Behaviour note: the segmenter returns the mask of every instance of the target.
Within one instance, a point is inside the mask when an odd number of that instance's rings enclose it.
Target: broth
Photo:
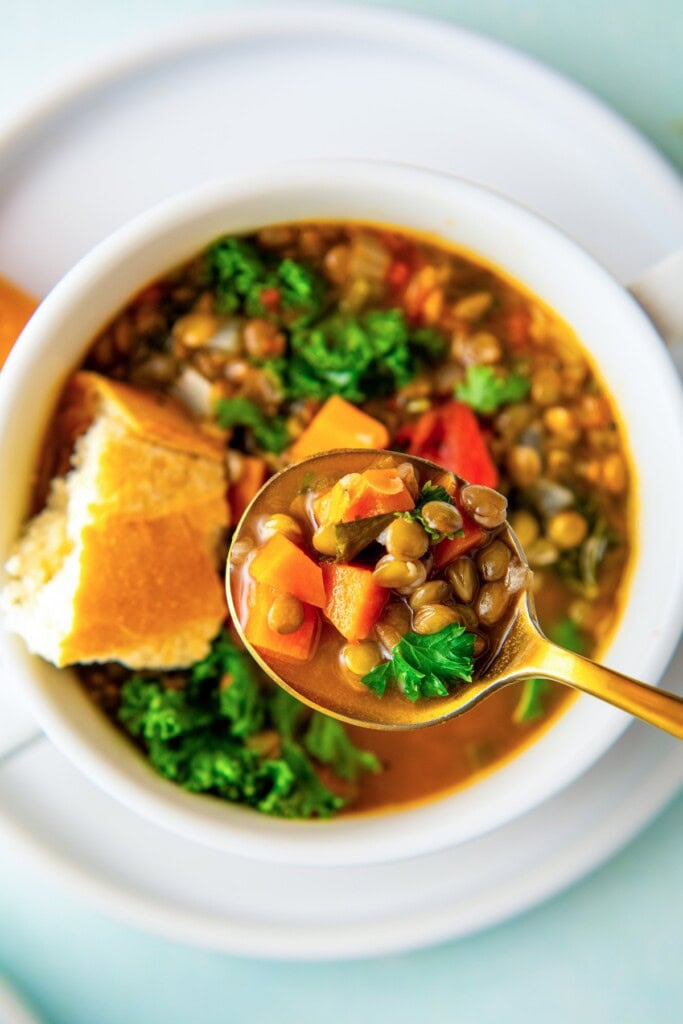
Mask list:
[[[162,279],[148,284],[94,340],[84,361],[85,368],[144,389],[169,391],[191,405],[201,420],[224,432],[233,522],[270,472],[283,467],[314,436],[319,417],[332,397],[362,410],[389,439],[383,446],[424,456],[470,481],[495,486],[507,494],[511,522],[535,570],[534,595],[541,624],[551,639],[594,656],[614,625],[629,557],[630,482],[625,441],[608,393],[571,330],[553,312],[502,273],[437,240],[397,229],[358,223],[307,223],[268,227],[247,238],[223,239]],[[507,688],[459,718],[429,729],[397,734],[347,727],[353,743],[378,756],[382,769],[348,781],[312,758],[322,779],[348,800],[343,813],[377,812],[435,798],[498,766],[543,733],[575,698],[569,689],[541,683]],[[80,666],[84,687],[117,724],[122,688],[132,673],[118,664]],[[43,480],[64,472],[73,437],[59,430],[63,409],[43,454]],[[164,676],[160,685],[183,689],[183,671]],[[350,413],[335,419],[336,426],[353,434]],[[474,432],[463,442],[456,418]]]

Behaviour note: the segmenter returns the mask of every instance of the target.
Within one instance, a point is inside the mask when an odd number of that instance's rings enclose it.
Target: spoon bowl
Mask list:
[[[504,687],[536,676],[565,684],[603,700],[683,739],[683,698],[627,677],[550,642],[541,631],[530,587],[532,576],[523,550],[507,521],[496,531],[496,539],[504,542],[528,574],[527,585],[512,594],[504,614],[490,633],[487,650],[475,660],[472,681],[451,679],[447,696],[409,700],[394,687],[379,697],[359,680],[351,683],[340,665],[338,681],[315,672],[315,655],[311,664],[263,653],[245,635],[246,604],[245,575],[257,531],[255,524],[277,511],[286,513],[297,500],[305,505],[307,492],[335,484],[344,474],[363,471],[387,457],[411,464],[422,481],[443,478],[444,468],[416,456],[369,449],[342,449],[315,455],[285,468],[267,481],[246,509],[233,534],[226,567],[226,591],[232,619],[240,637],[254,659],[274,681],[310,707],[354,725],[380,729],[410,729],[435,724],[461,714]],[[324,627],[318,639],[319,654],[332,639]]]

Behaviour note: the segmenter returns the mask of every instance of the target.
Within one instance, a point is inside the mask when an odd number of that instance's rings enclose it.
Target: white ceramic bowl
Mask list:
[[[323,218],[371,220],[431,232],[470,250],[511,273],[568,321],[593,357],[621,411],[637,472],[634,483],[637,505],[636,539],[627,605],[603,661],[645,681],[659,680],[678,641],[683,609],[683,407],[679,380],[661,341],[638,305],[600,266],[554,227],[504,198],[460,179],[404,166],[342,161],[284,165],[249,177],[210,185],[167,202],[122,228],[82,259],[50,293],[27,327],[0,377],[0,488],[3,510],[0,526],[0,564],[4,562],[24,517],[34,461],[48,419],[66,375],[77,365],[95,332],[143,285],[186,259],[223,232],[244,232],[273,222]],[[368,863],[414,855],[473,838],[523,813],[567,785],[603,754],[628,725],[627,715],[583,696],[531,746],[494,773],[452,795],[414,809],[371,817],[316,823],[285,822],[207,797],[190,795],[157,776],[131,744],[95,708],[70,672],[56,669],[30,654],[16,637],[2,634],[0,642],[4,684],[24,694],[42,727],[60,749],[96,783],[143,816],[201,843],[266,860],[317,864]]]

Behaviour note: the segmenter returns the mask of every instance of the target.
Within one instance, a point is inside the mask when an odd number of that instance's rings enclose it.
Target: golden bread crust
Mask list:
[[[83,529],[79,584],[74,599],[73,629],[62,645],[63,663],[114,658],[134,667],[169,667],[189,664],[207,654],[208,644],[226,614],[224,591],[211,559],[204,549],[202,539],[184,514],[176,513],[149,520],[116,516]]]
[[[122,421],[132,433],[154,443],[179,451],[204,457],[221,463],[224,455],[224,445],[221,439],[210,434],[190,419],[187,413],[175,399],[163,393],[148,391],[116,381],[89,371],[79,371],[72,379],[71,384],[80,394],[80,399],[89,404],[91,396],[96,395],[109,413]]]

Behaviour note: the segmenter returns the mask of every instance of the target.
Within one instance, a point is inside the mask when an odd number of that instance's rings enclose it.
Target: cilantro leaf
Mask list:
[[[250,429],[257,444],[262,449],[279,454],[290,444],[291,440],[284,417],[278,416],[267,417],[255,403],[243,397],[239,397],[218,399],[215,406],[215,412],[219,425],[224,429],[240,426]]]
[[[432,483],[428,481],[423,486],[415,506],[412,510],[394,514],[399,517],[418,522],[432,540],[451,539],[456,536],[465,536],[462,529],[450,534],[444,534],[428,525],[422,514],[422,509],[428,502],[437,501],[442,501],[452,505],[453,501],[452,497],[444,487]]]
[[[459,680],[470,681],[472,677],[473,663],[474,634],[467,632],[460,624],[452,624],[432,635],[421,635],[410,632],[404,635],[394,648],[391,660],[373,669],[363,677],[362,681],[381,698],[390,684],[396,686],[408,700],[414,701],[421,697],[430,698],[448,695],[448,684]]]
[[[340,778],[347,778],[352,771],[378,770],[370,754],[356,749],[340,723],[335,723],[340,734],[333,738],[297,700],[279,689],[272,693],[263,685],[253,661],[222,631],[213,643],[209,655],[186,673],[173,673],[164,680],[136,673],[123,685],[118,716],[123,728],[140,743],[153,767],[166,778],[192,792],[202,792],[251,806],[264,813],[297,818],[328,817],[343,808],[345,801],[326,786],[317,775],[314,762],[327,763]],[[263,730],[277,730],[280,738],[277,755],[267,756],[257,741]]]
[[[522,401],[530,391],[531,381],[526,377],[513,373],[505,377],[500,375],[490,366],[468,366],[465,380],[456,386],[456,397],[481,415],[491,415],[502,405]]]

